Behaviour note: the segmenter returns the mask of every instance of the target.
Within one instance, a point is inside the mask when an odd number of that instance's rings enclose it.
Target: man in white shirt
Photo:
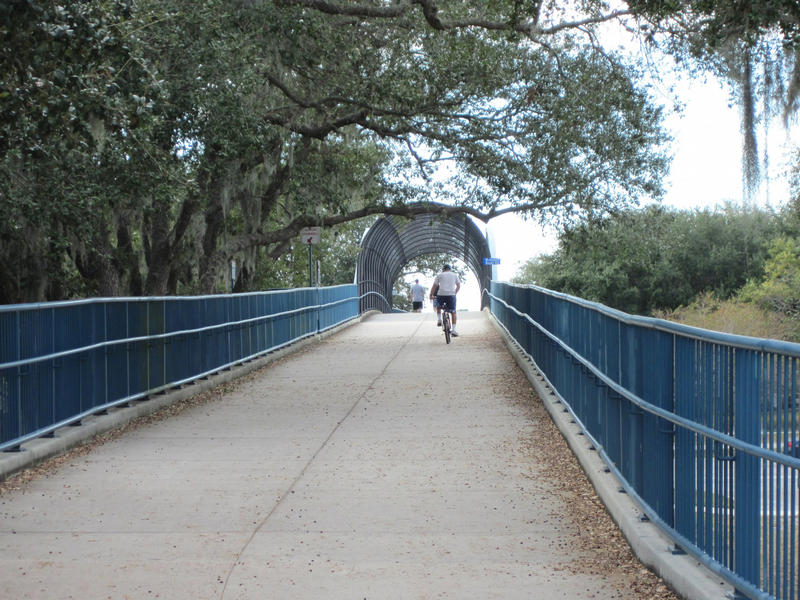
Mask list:
[[[425,288],[420,284],[418,279],[416,279],[414,284],[411,288],[411,294],[412,306],[413,312],[421,312],[424,298]]]
[[[442,326],[441,318],[439,314],[440,310],[447,310],[452,316],[452,323],[451,336],[457,337],[456,326],[457,319],[456,310],[456,295],[460,288],[460,282],[457,274],[452,271],[449,265],[444,265],[442,272],[435,277],[431,291],[430,298],[433,299],[435,294],[437,302],[437,326]]]

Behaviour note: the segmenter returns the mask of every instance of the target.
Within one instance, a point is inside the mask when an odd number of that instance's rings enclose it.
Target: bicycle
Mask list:
[[[444,333],[445,337],[446,343],[449,344],[451,340],[451,328],[450,315],[447,310],[442,310],[441,314],[442,320],[442,329]]]

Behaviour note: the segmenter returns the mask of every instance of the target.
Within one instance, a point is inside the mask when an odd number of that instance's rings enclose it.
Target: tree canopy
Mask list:
[[[570,220],[658,195],[666,163],[659,109],[643,90],[635,64],[599,46],[591,28],[621,16],[597,0],[574,3],[462,2],[338,3],[309,0],[133,0],[54,2],[0,1],[0,238],[0,302],[38,301],[88,295],[152,295],[227,290],[230,260],[240,264],[235,289],[246,290],[265,282],[264,264],[286,257],[300,228],[310,225],[334,227],[368,215],[460,210],[484,220],[507,211],[521,211],[542,219]]]
[[[771,240],[785,230],[784,223],[768,210],[727,207],[720,210],[677,211],[650,205],[644,209],[622,211],[567,228],[559,235],[559,247],[552,255],[530,260],[520,271],[514,280],[519,283],[531,283],[596,301],[632,314],[650,314],[657,309],[673,309],[689,303],[705,291],[723,299],[733,296],[750,280],[759,280],[763,274]]]
[[[796,48],[798,10],[794,2],[748,2],[745,11],[727,9],[730,3],[701,0],[680,3],[631,0],[613,9],[603,0],[520,2],[509,0],[442,2],[436,0],[340,2],[325,0],[77,0],[72,1],[0,0],[0,215],[0,303],[102,295],[152,295],[253,289],[278,280],[300,228],[314,224],[333,229],[371,215],[461,211],[485,221],[510,210],[567,224],[659,196],[667,162],[660,109],[649,96],[636,63],[602,46],[596,27],[628,27],[651,39],[679,41],[711,65],[725,44],[751,49],[778,31],[785,49]],[[794,102],[799,79],[796,71],[783,97]],[[236,282],[227,281],[232,259],[240,266]]]

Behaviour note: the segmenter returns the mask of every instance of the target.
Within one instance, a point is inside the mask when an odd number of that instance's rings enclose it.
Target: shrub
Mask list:
[[[690,304],[673,310],[657,311],[654,316],[671,321],[715,331],[768,339],[775,339],[793,342],[800,342],[800,323],[782,313],[765,309],[754,302],[745,301],[740,298],[725,300],[719,298],[712,293],[703,293]]]

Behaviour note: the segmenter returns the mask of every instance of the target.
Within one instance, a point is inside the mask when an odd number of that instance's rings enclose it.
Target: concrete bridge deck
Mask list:
[[[0,599],[192,599],[339,598],[345,599],[440,598],[633,598],[676,598],[664,582],[634,559],[534,391],[485,313],[460,313],[458,339],[446,346],[431,314],[375,315],[209,392],[193,397],[64,456],[7,478],[0,489]],[[56,443],[71,431],[31,446]]]

